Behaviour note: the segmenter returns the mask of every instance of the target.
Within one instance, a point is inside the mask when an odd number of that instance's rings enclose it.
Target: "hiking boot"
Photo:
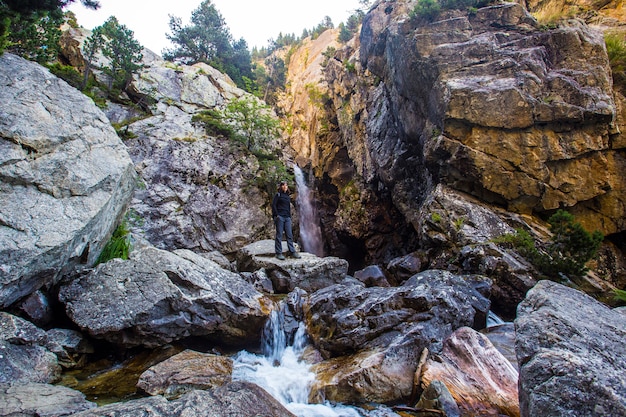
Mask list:
[[[285,256],[281,254],[276,254],[275,257],[280,260],[285,260]]]
[[[301,257],[301,255],[300,254],[296,252],[293,252],[289,255],[293,258],[300,259]]]

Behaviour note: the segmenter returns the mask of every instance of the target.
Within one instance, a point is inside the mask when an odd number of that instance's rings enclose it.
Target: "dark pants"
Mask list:
[[[287,244],[289,252],[294,253],[296,252],[293,242],[292,225],[292,221],[291,217],[277,216],[275,222],[276,229],[275,246],[275,251],[277,255],[282,253],[282,237],[284,231],[287,239]]]

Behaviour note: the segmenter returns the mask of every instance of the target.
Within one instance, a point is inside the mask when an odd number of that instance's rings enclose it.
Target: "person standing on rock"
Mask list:
[[[292,223],[291,214],[291,203],[288,186],[286,181],[283,181],[279,184],[277,192],[274,197],[272,203],[272,214],[276,228],[275,243],[275,257],[283,261],[285,257],[282,253],[282,240],[283,232],[286,236],[288,249],[290,254],[293,258],[299,258],[301,257],[296,251],[293,241]]]

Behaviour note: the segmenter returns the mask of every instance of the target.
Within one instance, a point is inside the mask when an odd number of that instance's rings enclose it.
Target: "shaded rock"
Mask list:
[[[227,357],[203,353],[190,350],[186,350],[150,368],[140,375],[137,387],[151,395],[163,395],[167,398],[176,398],[187,392],[197,389],[201,390],[219,387],[231,381],[233,363],[231,359]]]
[[[626,335],[626,316],[615,311],[585,294],[551,281],[541,281],[530,290],[526,298],[518,307],[518,315],[515,321],[516,333],[516,350],[520,368],[519,398],[522,416],[575,416],[626,415],[626,349],[624,342]]]
[[[52,383],[59,380],[61,373],[61,368],[58,363],[55,354],[43,347],[38,345],[22,345],[9,342],[5,340],[0,340],[0,383]]]
[[[260,269],[253,272],[241,272],[241,276],[248,282],[252,284],[258,291],[266,293],[273,294],[274,292],[273,284],[271,280],[266,273],[265,269]]]
[[[257,341],[272,303],[237,274],[223,269],[214,262],[186,250],[178,250],[173,253],[153,248],[146,248],[134,252],[128,261],[115,259],[99,266],[92,272],[60,287],[59,298],[66,306],[68,316],[92,336],[125,346],[138,346],[155,347],[190,336],[203,336],[216,342],[234,345],[243,345]]]
[[[21,318],[4,312],[0,312],[0,383],[27,383],[31,382],[50,383],[57,381],[60,377],[61,369],[55,355],[44,347],[46,340],[46,333],[29,322]]]
[[[279,260],[275,257],[274,240],[263,240],[247,245],[239,250],[237,254],[238,271],[255,271],[263,268],[271,280],[275,291],[279,293],[287,293],[292,291],[297,287],[310,292],[341,282],[347,276],[348,264],[346,260],[334,257],[328,257],[320,258],[315,255],[303,252],[300,259],[293,259]]]
[[[519,371],[519,367],[515,350],[515,340],[516,336],[514,324],[512,323],[504,323],[502,324],[494,325],[481,330],[481,333],[485,335],[499,352],[512,364],[515,369]]]
[[[401,283],[405,281],[422,270],[422,262],[421,258],[417,252],[414,252],[404,256],[392,259],[387,265],[387,269],[394,277],[397,282]]]
[[[46,336],[46,332],[31,323],[17,316],[15,316],[5,312],[0,312],[0,340],[5,340],[12,343],[33,345],[34,344],[42,344],[45,340]]]
[[[384,273],[380,267],[376,265],[372,265],[365,268],[354,273],[354,278],[364,283],[366,287],[378,286],[379,287],[389,287],[390,285]]]
[[[53,319],[53,313],[48,296],[41,291],[39,289],[16,304],[17,309],[34,324],[41,327],[48,325]]]
[[[76,417],[89,417],[93,416],[120,417],[132,415],[149,415],[155,417],[167,417],[181,415],[223,417],[260,415],[268,417],[295,417],[264,390],[254,384],[242,382],[232,382],[214,390],[206,391],[193,391],[176,400],[168,402],[163,396],[157,396],[104,406],[96,409],[75,414]]]
[[[104,115],[89,98],[51,74],[44,67],[7,53],[0,57],[0,140],[0,204],[2,208],[0,235],[0,307],[5,307],[43,287],[55,284],[64,273],[72,271],[75,267],[91,265],[99,254],[129,203],[135,180],[134,168],[125,147]]]
[[[421,376],[422,387],[427,387],[434,381],[440,381],[447,387],[463,415],[499,416],[504,415],[516,417],[520,415],[518,396],[518,373],[512,365],[491,343],[487,337],[469,328],[460,328],[446,339],[441,353],[427,361]]]
[[[423,348],[439,352],[443,340],[457,328],[473,325],[478,310],[488,308],[489,301],[462,277],[443,271],[426,271],[416,275],[399,287],[384,288],[378,287],[366,288],[360,285],[336,285],[318,291],[311,295],[304,305],[305,324],[312,342],[327,360],[315,366],[317,380],[312,391],[331,401],[348,402],[375,401],[380,402],[395,401],[410,395],[413,387],[413,377]]]
[[[69,329],[56,329],[51,329],[46,332],[46,341],[45,345],[47,349],[54,353],[57,357],[60,365],[66,368],[72,368],[77,366],[81,362],[85,355],[94,352],[94,347],[80,332]]]
[[[457,404],[445,384],[437,380],[433,380],[427,387],[422,394],[415,408],[422,409],[439,410],[443,412],[446,417],[461,417],[461,412]]]
[[[0,384],[0,416],[33,417],[55,417],[71,415],[78,412],[96,407],[96,404],[86,400],[85,395],[78,391],[62,386],[44,384],[31,382],[27,384]]]

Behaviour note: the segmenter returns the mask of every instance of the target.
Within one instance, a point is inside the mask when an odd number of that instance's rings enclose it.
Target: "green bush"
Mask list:
[[[617,290],[614,290],[615,294],[615,298],[618,302],[619,301],[626,303],[626,291],[624,290],[620,290],[616,289]]]
[[[607,33],[605,36],[605,41],[610,64],[612,71],[613,80],[615,86],[623,90],[621,91],[626,91],[626,40],[624,36],[614,33]]]
[[[127,260],[132,249],[132,244],[130,238],[130,230],[129,230],[127,221],[125,218],[120,224],[113,233],[112,237],[107,243],[100,254],[96,262],[96,265],[103,263],[115,258],[119,258]]]
[[[192,123],[197,123],[203,126],[207,134],[211,136],[223,137],[231,139],[234,135],[234,131],[231,126],[224,122],[224,114],[218,110],[210,109],[211,110],[206,110],[194,115],[192,118]]]
[[[440,3],[436,0],[419,0],[414,8],[410,13],[410,18],[423,18],[427,20],[431,21],[439,14],[442,9]]]
[[[537,248],[536,243],[530,234],[522,229],[516,229],[516,234],[506,234],[495,239],[495,243],[506,244],[511,246],[532,263],[537,269],[548,277],[558,279],[561,274],[579,276],[584,276],[588,269],[585,264],[595,256],[604,237],[598,230],[591,234],[575,221],[573,215],[563,210],[559,210],[549,218],[550,230],[553,235],[550,242],[541,248]]]

